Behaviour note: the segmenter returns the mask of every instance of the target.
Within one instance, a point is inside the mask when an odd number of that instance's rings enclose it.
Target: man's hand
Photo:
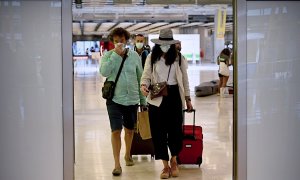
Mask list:
[[[125,52],[125,47],[123,43],[118,43],[114,45],[116,46],[115,47],[114,51],[119,55],[122,57],[124,56]]]

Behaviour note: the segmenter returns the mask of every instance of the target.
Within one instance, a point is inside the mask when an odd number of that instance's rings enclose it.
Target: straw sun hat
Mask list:
[[[181,42],[178,40],[174,40],[173,37],[173,33],[171,29],[162,29],[161,31],[160,29],[159,38],[157,39],[153,39],[150,41],[156,44],[163,45],[168,45],[175,44]]]

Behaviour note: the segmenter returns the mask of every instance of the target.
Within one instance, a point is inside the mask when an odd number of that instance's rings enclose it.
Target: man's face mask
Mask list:
[[[136,45],[137,49],[141,49],[143,47],[143,43],[136,43]]]
[[[115,43],[114,45],[116,46],[114,47],[121,46],[123,51],[125,48],[125,44],[121,43]]]
[[[163,52],[165,53],[169,50],[170,46],[171,45],[161,45],[160,47]]]

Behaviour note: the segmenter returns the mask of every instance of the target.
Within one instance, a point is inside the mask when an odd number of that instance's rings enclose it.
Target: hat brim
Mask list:
[[[153,39],[150,41],[156,44],[163,45],[168,45],[175,44],[181,42],[178,40],[163,40],[157,39]]]

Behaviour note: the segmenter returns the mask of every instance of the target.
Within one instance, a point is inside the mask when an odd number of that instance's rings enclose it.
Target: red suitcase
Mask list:
[[[193,125],[185,125],[185,121],[183,119],[183,146],[181,151],[178,156],[177,161],[178,164],[198,164],[200,168],[200,166],[202,162],[203,142],[202,126],[196,126],[195,123],[195,110],[193,110]],[[184,115],[183,115],[185,118],[185,113],[188,110],[184,110]]]

